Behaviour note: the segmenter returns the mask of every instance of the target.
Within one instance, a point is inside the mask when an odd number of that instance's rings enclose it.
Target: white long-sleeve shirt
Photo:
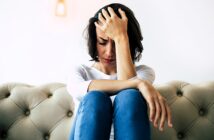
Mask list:
[[[79,106],[79,103],[87,92],[88,88],[89,85],[92,80],[104,79],[109,80],[117,80],[117,74],[112,75],[108,75],[91,66],[82,65],[73,67],[70,72],[70,76],[68,78],[67,89],[69,93],[74,98],[75,108],[74,114],[76,117],[77,110]],[[153,82],[155,78],[155,74],[152,68],[149,67],[145,65],[135,66],[136,70],[136,74],[137,73],[136,77],[132,77],[135,78],[137,78],[145,80],[147,80],[152,83],[154,83]],[[114,140],[114,136],[113,123],[112,125],[110,139],[110,140]],[[116,95],[114,95],[110,97],[113,104],[113,101]]]

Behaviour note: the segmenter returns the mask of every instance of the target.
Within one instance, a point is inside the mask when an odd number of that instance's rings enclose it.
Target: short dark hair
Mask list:
[[[96,45],[97,42],[96,27],[94,24],[95,21],[98,21],[98,15],[101,11],[103,9],[107,10],[107,7],[111,7],[117,15],[119,17],[121,17],[118,11],[118,8],[121,8],[125,13],[128,19],[128,33],[130,48],[131,55],[133,63],[140,60],[142,51],[143,51],[143,46],[141,42],[143,39],[140,26],[137,20],[134,15],[133,11],[129,8],[124,5],[118,3],[114,3],[107,5],[98,10],[93,17],[90,18],[89,21],[88,25],[86,29],[87,33],[86,40],[87,38],[88,52],[92,59],[90,60],[98,62],[99,61],[97,55],[98,55]]]

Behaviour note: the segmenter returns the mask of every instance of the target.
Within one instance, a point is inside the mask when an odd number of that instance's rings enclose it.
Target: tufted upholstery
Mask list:
[[[214,81],[210,82],[206,82],[199,84],[195,85],[183,82],[173,81],[173,82],[156,86],[158,90],[167,100],[170,106],[173,117],[173,122],[174,126],[173,129],[167,129],[162,133],[158,132],[157,129],[152,128],[153,130],[153,139],[158,140],[162,139],[165,140],[175,140],[179,139],[186,140],[214,140],[214,85]]]
[[[24,84],[16,83],[3,84],[5,85],[0,86],[0,139],[15,140],[49,140],[47,139],[56,140],[64,140],[68,139],[70,124],[73,118],[72,115],[74,109],[74,105],[71,97],[66,91],[64,84],[57,83],[53,83],[41,86],[36,87]]]
[[[54,83],[38,86],[34,86],[18,83],[8,83],[0,86],[0,140],[43,140],[64,140],[68,139],[71,124],[73,120],[74,103],[71,96],[67,92],[64,84],[58,83]],[[167,100],[172,110],[174,128],[169,128],[165,127],[165,132],[160,132],[156,129],[152,127],[152,140],[159,140],[161,139],[166,140],[214,140],[214,134],[213,132],[214,128],[214,81],[194,85],[179,81],[174,81],[167,83],[154,86]]]

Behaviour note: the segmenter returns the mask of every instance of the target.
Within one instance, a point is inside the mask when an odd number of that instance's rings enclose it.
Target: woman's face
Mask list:
[[[97,43],[96,43],[98,54],[98,58],[99,62],[106,66],[116,66],[116,61],[115,46],[114,41],[107,36],[106,36],[104,32],[97,28],[96,27]]]

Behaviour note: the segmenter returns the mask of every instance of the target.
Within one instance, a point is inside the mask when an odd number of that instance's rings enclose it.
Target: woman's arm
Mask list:
[[[160,120],[159,128],[162,132],[163,130],[163,129],[165,121],[167,121],[169,127],[172,127],[171,113],[169,107],[166,102],[166,99],[160,95],[160,93],[147,81],[145,80],[136,79],[132,80],[92,80],[88,88],[88,91],[95,90],[99,90],[104,91],[108,94],[110,95],[114,95],[115,92],[122,89],[131,88],[135,88],[139,90],[147,102],[150,110],[149,116],[151,122],[152,121],[155,127],[158,127],[158,123]]]
[[[115,94],[115,92],[116,92],[123,89],[130,88],[137,88],[139,83],[141,83],[139,82],[143,80],[134,79],[136,80],[92,80],[88,87],[88,91],[95,90],[99,90],[107,92],[110,96]]]
[[[117,75],[119,80],[126,80],[136,76],[136,72],[134,64],[133,64],[130,51],[129,40],[127,33],[123,33],[125,34],[120,35],[120,37],[119,37],[114,40],[115,42],[116,55],[117,65]]]

